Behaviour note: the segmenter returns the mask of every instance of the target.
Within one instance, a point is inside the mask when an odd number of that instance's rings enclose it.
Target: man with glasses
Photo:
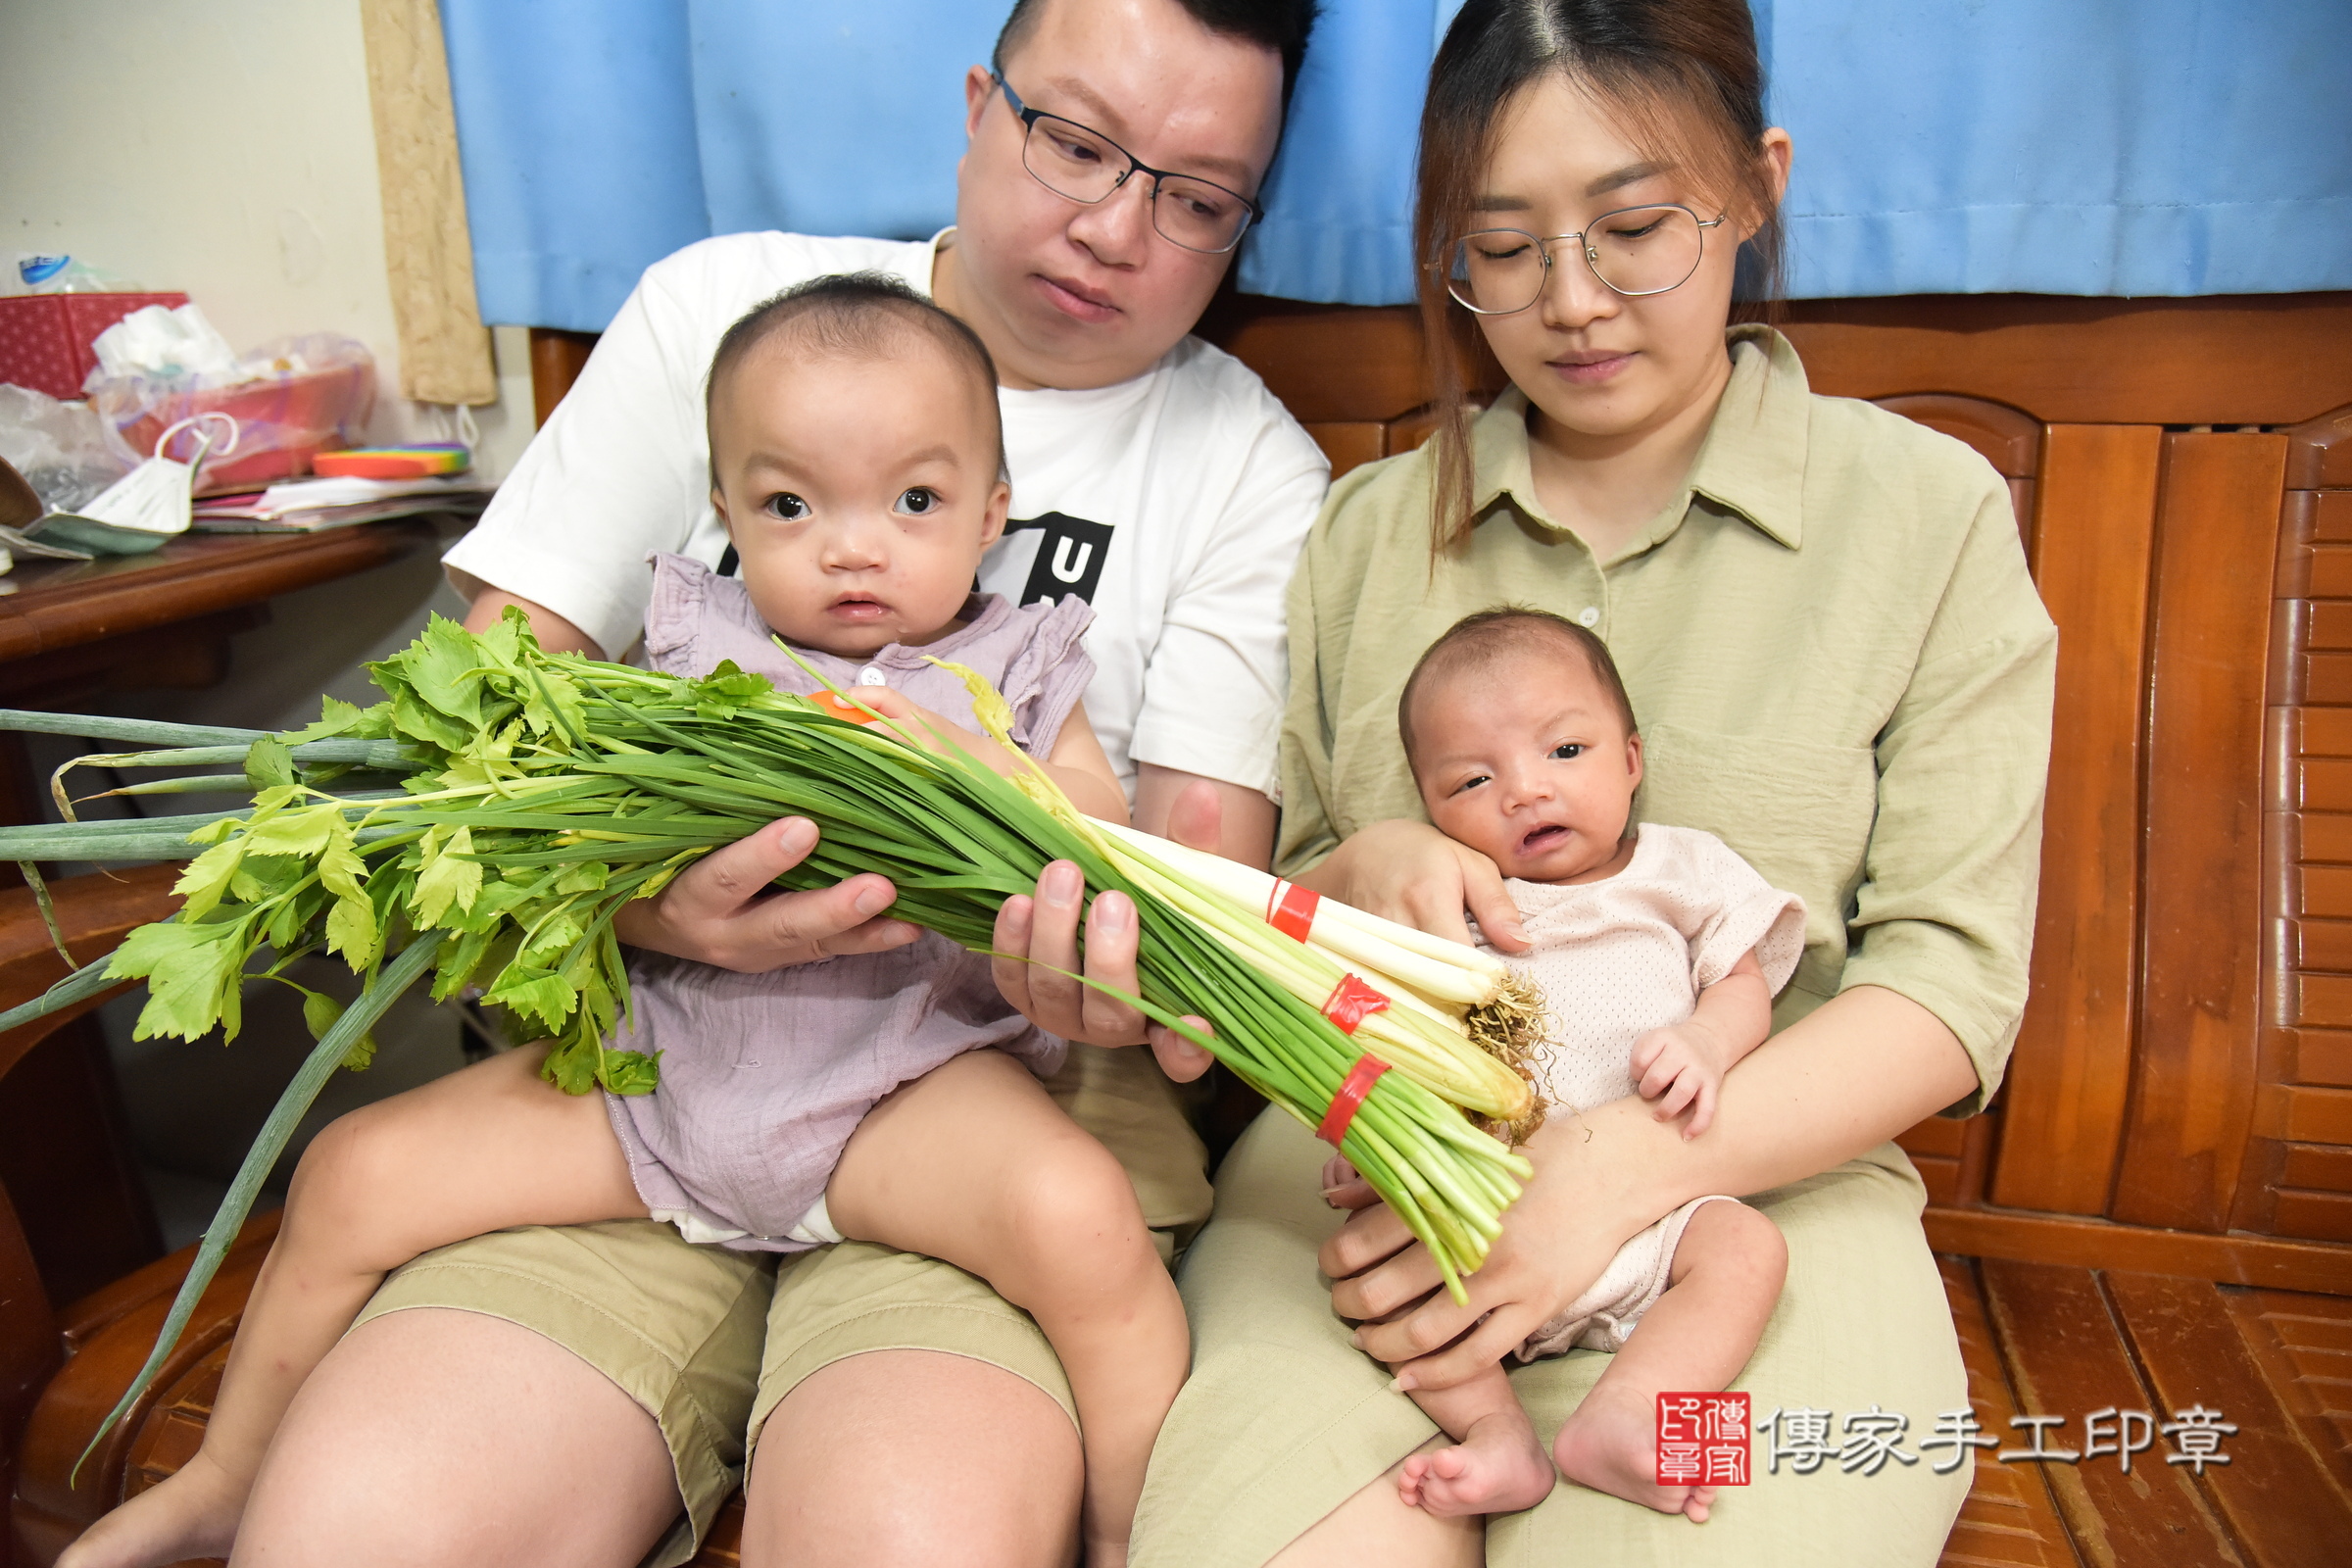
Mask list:
[[[652,551],[679,551],[725,569],[726,537],[710,506],[702,378],[719,335],[752,305],[814,275],[870,269],[904,278],[974,326],[1000,368],[1013,521],[982,564],[980,586],[1022,603],[1076,592],[1095,606],[1088,713],[1132,791],[1138,823],[1263,864],[1273,846],[1275,743],[1286,695],[1283,591],[1328,481],[1325,459],[1249,369],[1189,335],[1252,222],[1314,10],[1312,0],[1017,0],[989,68],[969,72],[956,227],[916,244],[759,232],[709,239],[651,268],[474,532],[447,558],[478,628],[519,604],[544,644],[620,657],[640,636]],[[758,1255],[686,1246],[668,1227],[640,1223],[499,1233],[433,1253],[394,1275],[307,1387],[264,1467],[238,1540],[239,1553],[348,1563],[664,1566],[685,1559],[748,1466],[742,1562],[1061,1564],[1074,1555],[1083,1468],[1065,1381],[1035,1326],[975,1280],[936,1261],[851,1244],[794,1255],[772,1275]],[[805,894],[764,891],[810,844],[788,823],[707,858],[621,927],[630,943],[751,972],[910,941],[877,876]],[[1054,1091],[1127,1165],[1150,1222],[1176,1241],[1208,1216],[1203,1152],[1147,1052],[1076,1047]]]
[[[1207,779],[1222,806],[1221,848],[1261,864],[1272,847],[1273,733],[1284,695],[1281,592],[1328,475],[1319,452],[1245,367],[1188,337],[1251,223],[1311,13],[1309,0],[1021,0],[1006,22],[990,70],[974,67],[965,79],[969,148],[959,167],[956,226],[914,244],[765,233],[714,237],[650,268],[568,395],[449,565],[479,625],[521,603],[544,642],[620,656],[636,639],[650,585],[646,552],[675,550],[727,569],[725,534],[709,503],[699,383],[709,351],[729,322],[760,300],[818,273],[873,270],[901,277],[972,324],[1000,368],[1014,509],[1004,539],[984,562],[979,586],[1023,604],[1075,592],[1099,611],[1087,644],[1100,669],[1086,706],[1148,828],[1159,831],[1185,786]],[[651,928],[630,932],[644,945],[732,957],[733,936]]]

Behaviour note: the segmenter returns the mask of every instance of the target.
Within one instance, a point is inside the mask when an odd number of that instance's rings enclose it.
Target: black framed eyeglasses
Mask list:
[[[1145,166],[1110,138],[1081,123],[1026,106],[1001,75],[995,81],[1024,127],[1023,166],[1041,185],[1069,200],[1088,205],[1099,204],[1123,187],[1134,174],[1148,174],[1152,181],[1150,206],[1153,227],[1165,239],[1182,248],[1209,255],[1232,251],[1252,221],[1263,220],[1263,210],[1253,199],[1200,177]]]
[[[1729,214],[1705,220],[1680,204],[1658,204],[1612,211],[1593,219],[1583,232],[1542,237],[1513,227],[1477,230],[1452,242],[1442,262],[1449,295],[1466,308],[1480,315],[1510,315],[1536,305],[1547,286],[1553,260],[1552,247],[1573,241],[1596,279],[1614,292],[1627,297],[1642,297],[1671,291],[1693,275],[1703,255],[1706,231],[1721,225]]]

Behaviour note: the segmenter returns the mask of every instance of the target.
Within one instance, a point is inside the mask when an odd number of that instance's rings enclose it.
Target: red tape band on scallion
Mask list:
[[[1277,880],[1270,895],[1265,918],[1275,929],[1302,943],[1307,941],[1320,902],[1320,894],[1285,880]]]
[[[1348,1129],[1376,1081],[1389,1070],[1391,1064],[1367,1054],[1358,1058],[1333,1100],[1325,1116],[1316,1131],[1316,1137],[1336,1148],[1341,1146]]]
[[[1387,996],[1350,972],[1343,975],[1319,1010],[1344,1034],[1351,1036],[1366,1018],[1389,1007],[1392,1004]]]

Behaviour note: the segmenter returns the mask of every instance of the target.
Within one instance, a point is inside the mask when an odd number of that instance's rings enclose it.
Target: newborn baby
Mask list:
[[[1507,879],[1533,951],[1504,958],[1542,990],[1551,1012],[1536,1081],[1552,1120],[1639,1092],[1696,1138],[1712,1123],[1723,1074],[1767,1038],[1772,995],[1789,978],[1802,948],[1803,902],[1774,889],[1715,836],[1696,829],[1630,822],[1642,750],[1630,702],[1605,645],[1589,630],[1546,612],[1500,609],[1466,617],[1433,645],[1414,669],[1398,704],[1403,746],[1431,821],[1450,838],[1489,857]],[[1626,1243],[1592,1288],[1516,1350],[1522,1361],[1579,1347],[1615,1352],[1613,1361],[1545,1453],[1499,1364],[1448,1389],[1400,1385],[1456,1444],[1407,1459],[1399,1484],[1404,1500],[1437,1514],[1483,1514],[1530,1508],[1548,1494],[1556,1476],[1703,1522],[1713,1500],[1712,1488],[1656,1483],[1655,1411],[1659,1393],[1721,1391],[1744,1366],[1780,1295],[1787,1249],[1769,1218],[1726,1197],[1701,1197]],[[1359,1196],[1354,1172],[1335,1159],[1325,1178],[1338,1202]]]

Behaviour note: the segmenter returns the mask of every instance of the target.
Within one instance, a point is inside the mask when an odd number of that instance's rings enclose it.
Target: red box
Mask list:
[[[75,293],[0,297],[0,380],[34,389],[61,400],[81,399],[84,380],[98,364],[91,345],[102,332],[133,311],[152,304],[174,308],[188,303],[188,295],[175,292]]]

